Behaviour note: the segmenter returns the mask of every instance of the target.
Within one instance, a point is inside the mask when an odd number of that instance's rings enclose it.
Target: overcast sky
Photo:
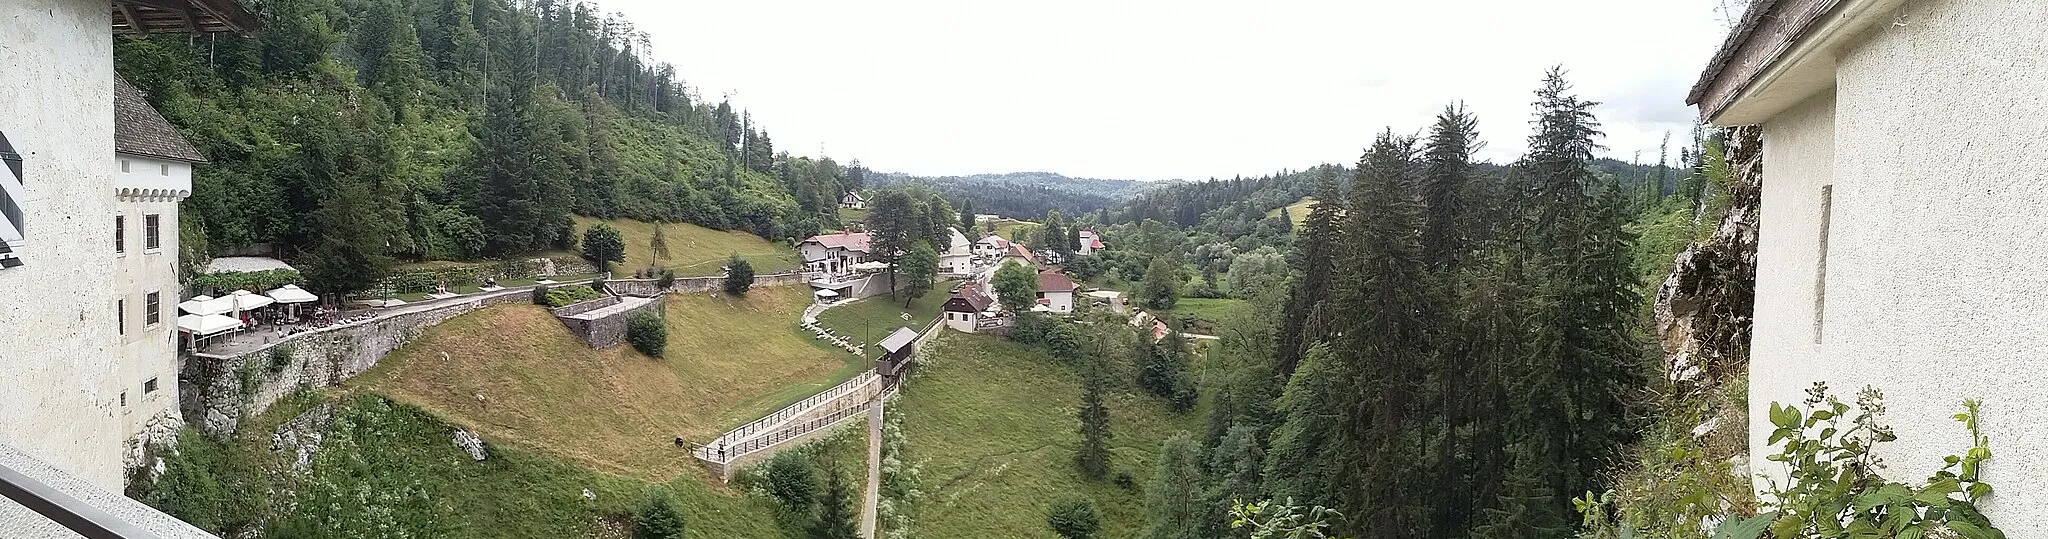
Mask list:
[[[1448,103],[1462,100],[1479,118],[1484,160],[1510,162],[1525,148],[1532,93],[1547,66],[1564,65],[1580,96],[1605,103],[1596,111],[1606,130],[1610,157],[1654,162],[1663,133],[1684,145],[1694,112],[1683,104],[1684,94],[1728,28],[1718,0],[1130,1],[1103,0],[1010,2],[947,1],[599,0],[603,10],[622,12],[651,37],[657,59],[673,63],[684,80],[712,102],[729,93],[767,130],[780,151],[861,160],[872,169],[932,175],[1045,170],[1080,177],[1158,179],[1254,175],[1330,162],[1352,163],[1380,129],[1417,133]]]

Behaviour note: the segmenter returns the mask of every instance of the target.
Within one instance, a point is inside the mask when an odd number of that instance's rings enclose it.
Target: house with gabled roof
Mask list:
[[[942,306],[943,323],[948,327],[959,331],[971,333],[976,332],[984,321],[996,316],[992,309],[996,304],[995,300],[984,292],[982,286],[975,282],[968,282],[961,286]]]
[[[798,249],[804,260],[805,267],[809,270],[837,276],[851,274],[855,265],[870,261],[875,258],[870,251],[870,235],[865,232],[838,231],[833,233],[810,237],[799,243]]]
[[[1105,245],[1102,241],[1098,233],[1093,230],[1082,230],[1077,233],[1079,240],[1079,247],[1075,252],[1076,255],[1083,256],[1091,255],[1104,249]]]
[[[840,203],[840,208],[853,209],[865,209],[867,199],[858,191],[849,191],[842,195]]]
[[[1047,270],[1039,272],[1037,276],[1038,284],[1037,300],[1039,304],[1048,308],[1050,312],[1059,313],[1073,313],[1076,286],[1073,280],[1058,270]]]

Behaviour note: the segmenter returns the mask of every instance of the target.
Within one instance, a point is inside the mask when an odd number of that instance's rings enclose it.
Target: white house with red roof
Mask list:
[[[975,242],[972,249],[973,254],[977,256],[994,256],[1004,253],[1009,249],[1011,242],[994,234],[990,234]]]
[[[815,236],[806,239],[798,245],[799,252],[803,257],[806,269],[834,275],[844,275],[852,273],[854,265],[869,261],[874,258],[870,252],[870,237],[868,233],[840,231],[835,233]]]
[[[1074,254],[1083,256],[1090,255],[1105,248],[1100,236],[1093,230],[1082,230],[1077,233],[1079,238],[1079,247]]]
[[[1038,285],[1037,300],[1039,304],[1047,307],[1051,312],[1060,313],[1071,313],[1074,308],[1075,283],[1067,276],[1056,270],[1049,270],[1038,273]]]

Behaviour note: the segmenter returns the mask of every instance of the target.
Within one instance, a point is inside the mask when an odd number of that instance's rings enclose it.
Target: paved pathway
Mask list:
[[[869,409],[868,420],[868,435],[869,447],[866,489],[861,510],[861,537],[872,539],[876,536],[877,510],[879,495],[881,453],[882,449],[882,432],[885,401],[879,398]]]

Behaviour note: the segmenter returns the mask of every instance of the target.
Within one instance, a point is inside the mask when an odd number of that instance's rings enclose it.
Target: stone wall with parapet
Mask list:
[[[554,310],[555,317],[581,339],[594,348],[604,348],[624,342],[631,319],[643,313],[658,316],[662,314],[663,301],[660,297],[648,298],[611,296],[569,305]],[[577,316],[616,306],[622,303],[639,303],[639,305],[608,313],[596,318]]]
[[[642,297],[652,297],[663,291],[658,285],[659,281],[652,279],[613,279],[606,281],[606,288],[617,294]],[[676,277],[666,291],[676,293],[698,293],[722,290],[724,276]],[[801,272],[786,272],[770,274],[756,274],[753,287],[787,286],[808,284],[807,276]]]
[[[256,415],[302,386],[316,389],[335,386],[365,372],[391,352],[414,340],[427,328],[464,313],[502,303],[525,303],[531,300],[530,286],[467,297],[460,301],[354,323],[332,326],[288,336],[273,345],[232,356],[218,356],[201,353],[184,358],[179,378],[180,402],[187,423],[215,435],[232,432],[243,415]],[[273,361],[273,350],[286,350],[283,361]]]

